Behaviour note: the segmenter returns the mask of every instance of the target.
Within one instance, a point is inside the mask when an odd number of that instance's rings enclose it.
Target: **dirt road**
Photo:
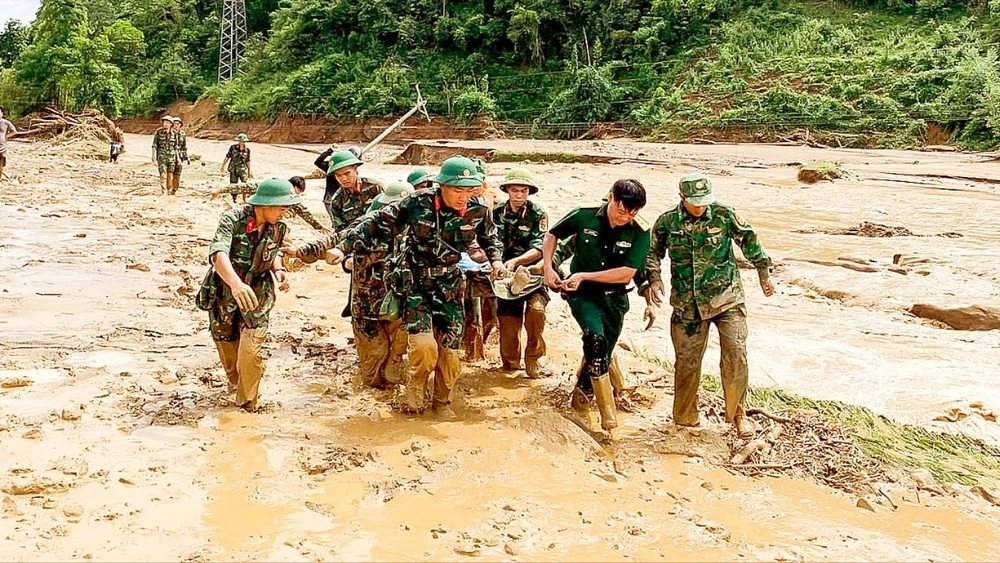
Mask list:
[[[223,200],[208,201],[199,190],[222,181],[215,173],[228,143],[189,139],[190,152],[199,155],[177,197],[159,196],[145,136],[130,136],[120,165],[64,158],[47,145],[12,142],[9,172],[19,182],[0,184],[0,383],[19,385],[0,388],[0,498],[0,551],[5,559],[198,560],[526,559],[537,560],[991,559],[1000,551],[996,509],[969,499],[897,493],[898,509],[861,510],[852,495],[793,479],[741,479],[705,462],[697,455],[725,448],[724,428],[709,427],[696,436],[679,435],[667,424],[671,397],[662,380],[645,386],[646,405],[624,416],[617,445],[604,449],[563,417],[580,341],[566,304],[555,298],[550,309],[548,380],[533,381],[500,375],[495,345],[487,362],[467,367],[459,387],[460,423],[404,416],[387,408],[388,394],[353,388],[349,322],[341,317],[348,277],[324,264],[292,274],[292,292],[280,296],[273,318],[261,415],[248,415],[223,405],[225,382],[201,312],[192,303]],[[668,146],[630,142],[542,143],[507,141],[489,144],[507,150],[572,151],[664,160],[666,164],[527,164],[545,186],[539,197],[555,219],[578,204],[597,201],[617,177],[638,176],[650,190],[649,220],[676,203],[676,179],[697,167],[714,177],[717,192],[761,231],[764,247],[780,262],[777,295],[766,301],[748,273],[751,380],[813,397],[844,400],[907,422],[968,432],[1000,442],[997,423],[975,413],[956,423],[932,421],[951,407],[1000,411],[1000,391],[992,384],[1000,358],[1000,331],[955,331],[906,313],[911,304],[988,305],[1000,302],[999,168],[970,155],[747,146]],[[314,155],[307,150],[251,144],[257,178],[309,173]],[[635,296],[622,341],[669,359],[665,310],[651,332],[641,332],[641,306]],[[798,184],[794,162],[840,160],[849,177],[832,183]],[[920,237],[867,238],[814,232],[858,226],[863,220],[908,228]],[[394,154],[382,146],[362,172],[384,180],[404,178],[409,168],[379,164]],[[622,350],[631,381],[656,380],[663,372]],[[322,180],[309,181],[307,206],[322,215]],[[292,219],[292,235],[300,241],[312,237],[309,227]],[[494,182],[513,165],[494,164],[489,171]],[[712,346],[706,367],[717,364],[717,346]],[[843,262],[871,267],[866,272],[841,266]]]

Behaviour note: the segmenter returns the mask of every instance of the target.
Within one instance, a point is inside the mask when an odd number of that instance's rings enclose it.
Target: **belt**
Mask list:
[[[420,268],[418,271],[425,277],[441,277],[454,274],[457,274],[461,271],[457,265],[451,265],[453,266]]]

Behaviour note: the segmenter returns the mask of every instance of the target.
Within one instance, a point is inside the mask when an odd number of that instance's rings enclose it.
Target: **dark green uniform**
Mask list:
[[[501,259],[499,244],[495,236],[490,236],[487,220],[488,208],[478,204],[472,204],[461,214],[445,206],[441,199],[439,187],[420,191],[396,204],[383,208],[370,217],[363,219],[346,233],[338,248],[346,253],[359,241],[389,241],[408,228],[407,240],[403,258],[406,270],[393,272],[393,279],[400,278],[393,285],[393,289],[406,297],[402,307],[402,317],[407,330],[411,334],[435,332],[442,347],[458,350],[461,344],[463,321],[462,293],[464,278],[457,265],[461,251],[474,241],[478,242],[492,262]]]
[[[625,225],[612,229],[607,216],[607,204],[600,207],[578,208],[572,211],[551,228],[549,232],[561,241],[576,236],[570,273],[603,271],[623,267],[642,269],[648,252],[650,237],[648,226],[640,217]],[[583,331],[585,361],[603,366],[588,371],[600,374],[606,373],[613,351],[621,332],[624,316],[629,307],[626,284],[607,284],[586,281],[567,297],[572,313]],[[583,390],[589,391],[590,382],[588,377],[581,377],[579,384]]]
[[[228,170],[230,174],[230,183],[246,183],[248,180],[251,154],[249,147],[245,146],[241,151],[238,144],[231,145],[227,153],[228,163]]]
[[[384,191],[384,185],[377,180],[369,178],[359,178],[359,190],[352,190],[341,187],[333,193],[329,201],[325,203],[331,218],[333,231],[339,231],[348,227],[356,220],[366,213],[375,197]]]
[[[162,128],[157,129],[153,136],[152,145],[156,151],[156,157],[159,173],[162,175],[168,173],[173,174],[176,167],[176,135],[170,128]]]
[[[310,212],[303,204],[299,204],[288,207],[288,212],[300,218],[316,230],[327,230],[327,228],[321,224],[317,217]],[[220,190],[219,193],[235,195],[251,195],[256,192],[258,186],[258,182],[249,182],[251,183],[236,184],[228,186]]]

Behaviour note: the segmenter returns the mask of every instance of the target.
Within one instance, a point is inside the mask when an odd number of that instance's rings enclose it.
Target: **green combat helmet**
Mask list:
[[[250,138],[244,133],[239,133],[235,138],[236,141],[241,142],[249,142]]]
[[[461,156],[456,156],[446,159],[442,164],[439,174],[435,177],[435,181],[439,184],[446,186],[469,188],[478,188],[482,186],[482,182],[479,178],[476,172],[476,165],[471,159]]]
[[[350,166],[359,166],[363,164],[363,161],[356,157],[353,153],[348,150],[341,150],[334,153],[330,158],[330,164],[327,171],[328,175]]]
[[[434,178],[432,175],[422,168],[418,168],[411,172],[408,176],[406,180],[411,186],[415,187],[427,182],[433,182]]]
[[[509,192],[506,186],[515,185],[529,186],[529,194],[535,194],[540,190],[532,175],[528,170],[521,168],[513,168],[508,173],[500,184],[499,189],[505,193]]]
[[[288,207],[302,203],[301,197],[294,193],[293,186],[288,180],[276,178],[271,178],[260,183],[255,193],[246,201],[251,205],[266,207]]]
[[[486,166],[485,162],[481,159],[472,159],[476,166],[476,172],[478,177],[481,182],[485,182],[486,178]]]
[[[712,187],[710,179],[702,173],[692,173],[682,177],[680,181],[680,194],[685,201],[694,206],[699,207],[707,206],[715,201],[715,197],[712,191]]]
[[[369,211],[373,211],[397,202],[410,195],[414,191],[414,187],[408,182],[403,182],[397,181],[389,184],[385,187],[384,191],[375,197],[372,202]]]

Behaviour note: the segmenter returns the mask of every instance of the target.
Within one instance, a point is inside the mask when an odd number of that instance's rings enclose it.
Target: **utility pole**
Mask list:
[[[245,45],[247,37],[247,24],[245,4],[244,0],[223,0],[223,8],[220,38],[220,53],[218,83],[222,84],[234,78],[240,73],[239,65],[245,55]]]

